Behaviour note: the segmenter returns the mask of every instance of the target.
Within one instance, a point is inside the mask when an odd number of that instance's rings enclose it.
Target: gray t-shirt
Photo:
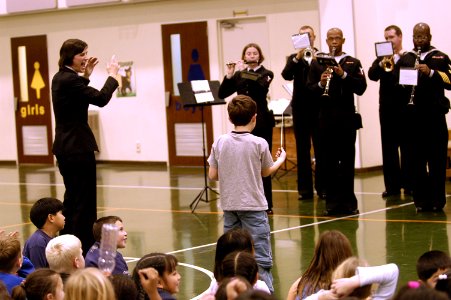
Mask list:
[[[262,211],[268,209],[267,201],[264,194],[261,172],[264,169],[273,166],[274,162],[270,153],[268,143],[262,138],[253,135],[247,132],[232,132],[220,136],[213,144],[211,153],[208,160],[210,166],[218,169],[218,173],[220,188],[220,192],[221,208],[225,211]]]

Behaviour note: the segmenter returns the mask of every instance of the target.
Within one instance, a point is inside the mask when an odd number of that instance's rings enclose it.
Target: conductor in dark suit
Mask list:
[[[57,159],[59,170],[63,178],[66,190],[64,196],[64,206],[63,213],[66,218],[66,225],[60,234],[73,234],[81,240],[84,255],[95,241],[92,234],[92,226],[97,218],[96,179],[96,164],[94,152],[99,150],[93,134],[88,124],[88,108],[90,104],[102,107],[109,103],[113,93],[119,85],[115,77],[118,72],[119,66],[113,57],[107,67],[109,77],[100,91],[88,85],[90,81],[89,78],[99,60],[94,57],[88,57],[88,47],[87,43],[78,39],[69,39],[64,42],[60,50],[59,70],[52,79],[52,99],[56,125],[53,152]]]

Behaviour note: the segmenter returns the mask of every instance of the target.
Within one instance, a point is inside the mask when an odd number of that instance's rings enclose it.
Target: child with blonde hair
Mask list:
[[[85,263],[84,258],[82,252],[82,247],[81,242],[76,236],[69,234],[65,234],[54,238],[47,244],[46,251],[46,256],[49,266],[49,268],[59,273],[64,282],[66,281],[70,274],[74,273],[76,270],[81,269],[85,267]]]
[[[108,278],[103,275],[101,271],[95,268],[87,268],[78,270],[70,276],[65,285],[65,300],[109,300],[116,299],[114,290],[112,284]]]

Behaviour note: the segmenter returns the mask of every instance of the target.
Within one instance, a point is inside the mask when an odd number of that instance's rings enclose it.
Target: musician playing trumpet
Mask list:
[[[379,115],[381,135],[382,152],[383,172],[385,189],[382,193],[382,197],[387,197],[400,195],[402,187],[405,195],[411,195],[412,191],[412,173],[407,162],[408,153],[405,148],[404,137],[403,133],[405,124],[405,105],[397,92],[397,83],[393,69],[388,70],[386,63],[382,57],[377,57],[372,64],[368,71],[368,76],[371,81],[380,81],[379,92]],[[392,43],[393,51],[393,63],[396,64],[405,52],[402,45],[402,31],[397,25],[391,25],[385,28],[384,33],[385,40]]]
[[[315,55],[318,50],[314,46],[314,42],[316,37],[312,27],[308,25],[304,25],[299,29],[299,34],[308,34],[310,43],[310,48],[300,48],[297,53],[291,54],[287,59],[286,64],[281,74],[284,79],[289,81],[293,81],[293,91],[291,103],[294,134],[296,143],[298,198],[300,200],[312,199],[314,194],[314,187],[319,198],[325,199],[326,192],[322,178],[321,163],[321,152],[319,148],[319,141],[318,137],[319,125],[319,104],[313,96],[311,91],[307,86],[308,75],[310,68],[311,60]],[[315,159],[315,180],[313,181],[311,149],[313,143]],[[308,49],[306,58],[306,49]],[[310,54],[311,59],[308,58]]]
[[[338,28],[328,29],[326,41],[329,48],[329,55],[337,62],[336,66],[329,66],[320,64],[319,53],[316,60],[312,61],[308,81],[308,86],[315,96],[320,106],[319,119],[319,132],[320,148],[323,152],[323,158],[325,165],[324,174],[327,193],[325,215],[333,215],[354,214],[358,213],[356,197],[354,191],[354,173],[356,130],[362,126],[356,113],[354,102],[354,94],[362,95],[366,89],[367,85],[365,77],[360,61],[342,51],[342,47],[345,41],[342,30]],[[328,97],[322,97],[326,84],[329,79],[329,86]],[[332,74],[328,73],[327,69],[332,70]]]
[[[400,85],[401,99],[406,107],[406,121],[407,127],[405,132],[410,161],[413,169],[413,198],[417,212],[431,211],[436,212],[442,211],[446,203],[446,190],[445,186],[448,140],[448,130],[445,115],[449,110],[450,102],[445,96],[444,89],[451,90],[451,62],[448,56],[431,45],[431,36],[429,24],[419,23],[413,27],[413,39],[414,49],[402,56],[396,66],[395,71],[399,78],[399,82],[403,83],[401,74],[414,68],[418,71],[418,79],[414,90],[412,85]],[[413,105],[406,105],[412,97]]]

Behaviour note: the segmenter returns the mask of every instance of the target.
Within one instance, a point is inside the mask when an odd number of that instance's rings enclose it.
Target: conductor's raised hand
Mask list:
[[[89,78],[93,71],[95,67],[98,63],[99,62],[97,58],[95,57],[89,57],[86,63],[85,71],[83,76],[87,78]]]
[[[113,55],[110,60],[107,64],[107,67],[108,75],[112,77],[116,77],[118,73],[120,66],[119,68],[119,64],[116,58],[116,55]]]

